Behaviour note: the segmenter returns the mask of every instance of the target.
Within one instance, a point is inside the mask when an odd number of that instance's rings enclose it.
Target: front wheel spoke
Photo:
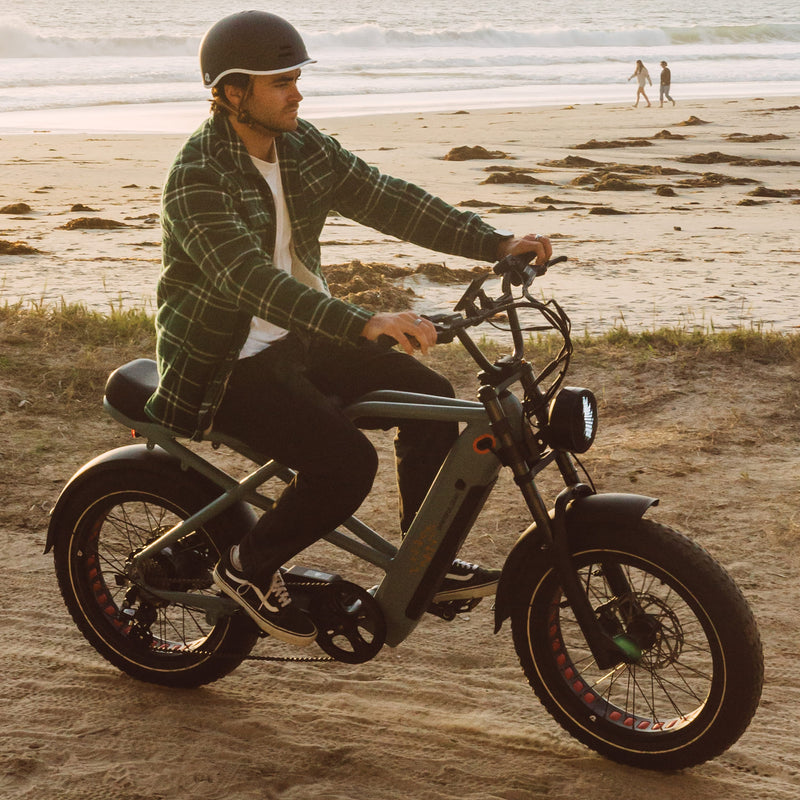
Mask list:
[[[637,710],[637,697],[641,698],[641,702],[647,710],[648,717],[657,722],[659,718],[655,696],[653,692],[653,688],[655,684],[653,673],[639,668],[632,664],[629,670],[631,687],[630,692],[631,697],[629,709],[631,714],[635,716],[642,716],[642,712]],[[646,689],[647,676],[650,676],[650,692]],[[644,673],[642,681],[639,676],[639,673]]]
[[[676,673],[677,679],[671,679],[668,675],[661,673],[654,675],[654,678],[662,688],[665,696],[672,698],[672,695],[669,690],[670,688],[677,692],[689,697],[695,702],[701,702],[704,698],[692,684],[690,684],[681,669],[690,672],[703,681],[704,685],[708,686],[711,682],[711,675],[706,672],[701,672],[682,665],[672,664],[672,670]]]
[[[689,703],[695,708],[703,703],[712,678],[707,660],[708,648],[702,637],[702,626],[678,593],[658,576],[628,564],[619,565],[630,588],[625,596],[615,596],[607,581],[603,562],[595,562],[582,570],[582,585],[594,608],[610,610],[627,634],[643,648],[643,658],[637,663],[621,663],[609,670],[599,672],[579,627],[567,604],[561,604],[560,637],[569,651],[571,665],[593,691],[608,702],[610,715],[616,708],[629,717],[642,717],[657,723],[673,717],[684,719],[690,714],[685,707]],[[648,634],[642,623],[650,626],[653,634]]]

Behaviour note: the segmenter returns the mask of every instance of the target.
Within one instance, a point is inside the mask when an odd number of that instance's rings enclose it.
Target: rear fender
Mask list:
[[[183,467],[180,460],[158,447],[149,448],[145,443],[121,447],[104,453],[91,460],[75,473],[62,490],[50,514],[50,520],[44,553],[49,552],[58,537],[70,533],[69,516],[73,499],[80,490],[103,474],[116,471],[127,471],[154,472],[168,486],[171,480],[184,480],[188,477],[202,494],[207,495],[209,502],[220,495],[223,489],[211,480],[192,469]],[[223,513],[227,528],[236,534],[237,540],[255,524],[257,517],[251,506],[241,501]]]
[[[641,519],[649,508],[658,504],[658,499],[641,495],[608,493],[610,494],[593,494],[576,498],[567,509],[565,523],[568,537],[571,531],[598,525],[631,524]],[[538,532],[534,522],[521,536],[509,554],[503,568],[495,599],[495,632],[499,631],[505,619],[510,616],[516,589],[526,585],[524,578],[536,562],[544,558],[549,560],[549,545],[547,539]],[[550,515],[552,520],[555,512],[551,510]]]

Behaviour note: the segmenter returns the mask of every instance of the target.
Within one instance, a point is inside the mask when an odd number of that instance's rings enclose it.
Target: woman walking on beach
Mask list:
[[[645,92],[645,83],[648,82],[652,87],[652,82],[648,71],[641,60],[637,60],[634,72],[628,79],[629,81],[636,76],[638,83],[635,107],[638,107],[640,96],[644,97],[648,107],[652,106]]]

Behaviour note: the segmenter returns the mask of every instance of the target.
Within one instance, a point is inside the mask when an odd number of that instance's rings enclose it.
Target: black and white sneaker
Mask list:
[[[238,603],[262,630],[278,639],[295,645],[306,646],[315,640],[317,633],[316,627],[311,619],[304,611],[293,605],[280,571],[274,572],[269,588],[263,590],[248,580],[242,572],[234,567],[226,554],[215,567],[213,574],[214,582],[219,589]]]
[[[438,603],[455,600],[480,598],[495,594],[500,576],[501,571],[482,568],[478,565],[467,562],[456,558],[441,584],[438,591],[434,596],[433,601]]]

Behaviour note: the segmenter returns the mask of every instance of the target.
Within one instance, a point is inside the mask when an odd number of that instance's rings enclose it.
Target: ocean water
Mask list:
[[[306,0],[255,5],[286,17],[300,30],[316,63],[305,69],[301,88],[306,97],[301,113],[309,117],[404,111],[618,101],[634,98],[635,84],[626,82],[636,59],[643,59],[657,85],[660,59],[668,60],[673,73],[673,96],[684,98],[800,94],[800,4],[795,0],[775,0],[765,5],[745,0],[645,0],[610,3],[606,0],[460,0],[407,0],[403,2]],[[246,7],[238,3],[203,0],[140,1],[0,0],[0,130],[70,127],[100,128],[117,125],[135,129],[192,127],[207,95],[198,78],[197,51],[203,32],[220,17]]]

